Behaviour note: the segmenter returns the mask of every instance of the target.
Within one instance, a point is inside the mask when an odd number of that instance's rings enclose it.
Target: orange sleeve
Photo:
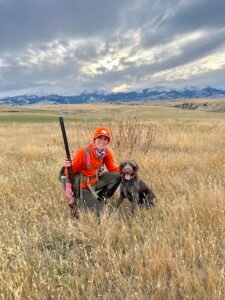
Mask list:
[[[75,154],[72,160],[72,168],[74,173],[78,173],[84,170],[86,166],[85,157],[85,152],[83,148],[82,148],[78,150]]]
[[[112,152],[110,149],[107,149],[107,151],[103,161],[104,162],[106,167],[108,171],[115,172],[119,172],[119,167],[116,163]]]

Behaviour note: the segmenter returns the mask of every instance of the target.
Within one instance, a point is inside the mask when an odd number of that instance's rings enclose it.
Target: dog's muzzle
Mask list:
[[[130,180],[134,178],[135,177],[135,173],[134,173],[132,168],[128,166],[127,166],[123,168],[122,171],[123,175],[126,180]]]

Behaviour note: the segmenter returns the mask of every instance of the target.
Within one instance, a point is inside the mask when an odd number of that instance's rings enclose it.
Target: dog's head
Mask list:
[[[129,159],[125,160],[119,165],[121,175],[127,180],[130,180],[136,177],[139,168],[136,162],[132,160],[127,160]]]

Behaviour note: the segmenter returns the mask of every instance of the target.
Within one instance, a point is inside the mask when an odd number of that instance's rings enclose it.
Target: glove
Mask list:
[[[72,184],[70,182],[66,182],[66,198],[69,200],[67,201],[71,201],[74,197],[73,196],[72,188]]]

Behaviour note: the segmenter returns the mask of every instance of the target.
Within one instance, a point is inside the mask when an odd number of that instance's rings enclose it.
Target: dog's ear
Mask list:
[[[121,162],[119,166],[120,171],[122,171],[123,168],[128,164],[128,160],[125,160]]]
[[[139,167],[137,163],[133,160],[131,160],[135,174],[139,169]]]
[[[121,172],[122,170],[126,164],[126,161],[124,161],[120,163],[119,168]]]

